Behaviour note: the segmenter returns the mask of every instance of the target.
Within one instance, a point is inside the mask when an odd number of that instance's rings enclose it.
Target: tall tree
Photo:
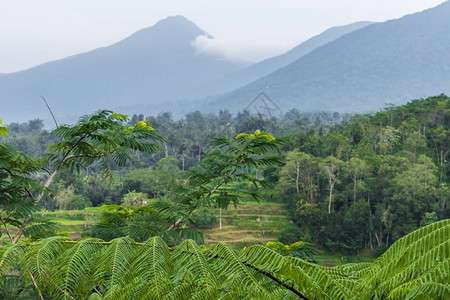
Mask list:
[[[341,168],[343,167],[344,163],[344,162],[332,156],[328,156],[328,157],[322,160],[320,164],[320,166],[323,172],[326,176],[328,180],[329,199],[328,204],[328,211],[329,215],[331,213],[332,205],[332,201],[333,197],[334,187],[339,178]]]
[[[186,219],[190,217],[197,208],[204,206],[215,206],[219,208],[226,208],[231,203],[238,204],[241,197],[249,196],[259,197],[253,190],[239,188],[235,185],[242,183],[249,183],[255,187],[268,184],[262,179],[256,177],[252,170],[259,167],[278,165],[282,161],[277,152],[281,141],[267,133],[257,130],[252,134],[241,133],[234,138],[224,137],[214,138],[212,142],[213,150],[200,162],[198,166],[189,170],[187,184],[179,189],[174,200],[169,203],[161,203],[160,210],[170,214],[176,211],[183,211],[170,227],[169,231],[178,228]]]
[[[353,183],[353,203],[356,203],[357,194],[364,189],[365,184],[364,183],[363,178],[369,174],[370,168],[365,161],[356,157],[352,157],[345,165],[345,170],[348,175],[351,179]]]

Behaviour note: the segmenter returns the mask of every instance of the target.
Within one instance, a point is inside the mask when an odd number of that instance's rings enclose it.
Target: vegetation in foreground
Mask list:
[[[173,280],[169,288],[188,297],[205,294],[211,297],[241,295],[260,298],[300,296],[307,299],[318,295],[323,298],[382,297],[446,297],[448,292],[448,274],[442,271],[448,267],[449,251],[448,222],[435,220],[445,219],[448,214],[448,137],[449,99],[443,95],[371,116],[365,116],[346,125],[341,133],[337,130],[326,135],[310,132],[282,141],[259,129],[252,134],[214,138],[211,149],[198,164],[181,175],[176,168],[176,159],[167,156],[168,146],[146,121],[139,121],[133,126],[124,126],[126,116],[106,111],[84,117],[74,126],[61,125],[52,133],[59,138],[40,159],[34,159],[6,144],[0,143],[2,209],[1,213],[2,231],[12,244],[1,248],[3,258],[0,262],[7,283],[25,288],[28,284],[42,296],[49,293],[54,297],[108,297],[122,288],[117,282],[96,281],[98,270],[91,274],[94,259],[109,261],[101,255],[116,243],[146,249],[150,242],[157,248],[150,255],[156,260],[156,251],[167,253],[162,255],[175,273],[161,274]],[[375,239],[381,253],[396,239],[420,226],[424,227],[401,239],[373,264],[355,264],[356,270],[351,264],[330,269],[286,255],[287,245],[250,246],[239,253],[220,243],[204,249],[191,239],[202,241],[202,234],[195,229],[206,219],[200,213],[203,208],[214,207],[220,211],[247,198],[281,201],[286,196],[292,211],[292,225],[280,234],[279,240],[289,244],[288,239],[314,241],[325,247],[351,250],[372,247]],[[75,242],[61,236],[55,237],[55,224],[43,218],[36,218],[36,213],[44,203],[55,203],[59,208],[86,203],[88,199],[76,193],[74,185],[54,180],[59,177],[68,178],[75,171],[86,170],[91,167],[111,178],[112,161],[125,168],[130,159],[143,153],[149,153],[165,148],[166,157],[158,162],[162,177],[156,179],[159,195],[133,190],[123,195],[121,205],[105,203],[100,220],[85,233],[98,238],[88,237]],[[206,268],[216,272],[222,267],[229,271],[226,279],[222,273],[216,274],[218,285],[206,281],[197,286],[198,273],[189,269],[191,258],[182,256],[187,252],[197,257],[192,267],[196,270]],[[256,286],[233,289],[234,276],[244,269],[242,276],[250,272],[248,268],[258,273],[249,278]],[[56,276],[64,266],[50,263],[63,261],[66,256],[70,259],[63,283],[56,283]],[[139,274],[127,275],[125,285],[140,282]],[[256,253],[239,260],[232,270],[226,267],[233,265],[231,258],[241,257],[243,253]],[[132,260],[122,259],[123,267],[137,267]],[[397,264],[394,276],[381,270]],[[262,193],[259,188],[268,186],[269,182],[275,183],[275,188]],[[88,280],[91,286],[84,289],[75,284]],[[297,264],[310,266],[298,274]],[[142,291],[150,292],[155,287],[141,286]],[[0,127],[0,135],[8,134],[6,127]],[[379,272],[386,278],[372,279]],[[51,185],[58,187],[58,193],[52,193]],[[117,245],[114,253],[119,254],[121,246]],[[134,178],[141,185],[147,181]],[[280,166],[282,155],[287,160]],[[21,262],[22,256],[30,258]],[[164,143],[160,148],[155,142]],[[221,264],[213,264],[218,258]],[[36,266],[26,264],[35,262]]]
[[[125,236],[108,242],[93,238],[85,238],[74,242],[66,237],[53,237],[30,243],[23,242],[2,248],[0,252],[0,267],[7,272],[19,268],[22,281],[32,282],[41,298],[50,296],[56,299],[276,299],[446,299],[450,296],[450,220],[444,220],[424,227],[404,237],[392,245],[386,253],[372,263],[358,263],[341,265],[336,267],[323,267],[296,257],[283,255],[263,245],[254,245],[237,252],[221,242],[207,248],[197,245],[193,240],[186,240],[174,247],[170,247],[159,237],[154,237],[143,243],[138,243]]]

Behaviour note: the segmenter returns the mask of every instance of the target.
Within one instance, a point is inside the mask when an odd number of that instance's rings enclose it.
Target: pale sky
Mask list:
[[[253,62],[285,52],[305,40],[331,27],[347,24],[358,21],[369,21],[382,22],[433,7],[445,1],[441,0],[121,0],[0,0],[0,73],[9,73],[25,69],[48,61],[62,58],[112,44],[143,28],[152,26],[158,21],[172,15],[183,15],[215,38],[207,47],[232,60]]]

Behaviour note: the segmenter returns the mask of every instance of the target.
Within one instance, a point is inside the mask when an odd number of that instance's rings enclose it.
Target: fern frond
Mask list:
[[[101,247],[100,240],[93,238],[85,238],[72,246],[61,255],[58,258],[48,275],[51,274],[50,283],[51,281],[50,291],[55,298],[64,298],[70,295],[75,298],[86,298],[89,294],[93,286],[93,277],[92,275],[97,255]]]
[[[385,296],[391,291],[395,291],[395,294],[401,294],[406,295],[410,290],[415,289],[415,285],[421,283],[423,284],[431,282],[440,283],[450,282],[450,273],[448,267],[445,271],[450,255],[450,219],[436,222],[415,231],[402,238],[395,243],[379,258],[375,261],[362,277],[359,290],[362,294],[368,296],[377,293],[381,296]]]
[[[128,271],[130,264],[130,259],[135,254],[136,246],[134,241],[127,237],[111,240],[111,244],[103,248],[101,252],[99,252],[98,259],[95,264],[94,280],[98,286],[107,285],[111,288],[114,285],[123,284],[123,274]]]
[[[214,269],[223,282],[222,287],[231,292],[239,294],[244,297],[255,297],[261,299],[270,299],[270,294],[253,275],[258,272],[247,267],[242,263],[237,253],[227,245],[222,243],[219,243],[212,246],[208,254],[211,258],[215,258],[214,263]]]

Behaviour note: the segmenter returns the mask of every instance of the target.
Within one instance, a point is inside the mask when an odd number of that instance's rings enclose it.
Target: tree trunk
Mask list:
[[[13,239],[11,241],[12,244],[16,244],[19,240],[23,234],[29,221],[30,221],[32,215],[30,213],[24,220],[21,225]],[[51,184],[60,171],[60,167],[59,167],[51,174],[44,187],[45,187],[46,190]],[[44,190],[38,196],[36,199],[35,203],[39,203],[42,198],[44,194]]]
[[[329,181],[330,185],[329,194],[329,199],[328,212],[330,215],[331,211],[332,198],[334,183],[332,183],[332,180],[330,176]]]
[[[219,230],[222,230],[222,208],[219,208]]]

